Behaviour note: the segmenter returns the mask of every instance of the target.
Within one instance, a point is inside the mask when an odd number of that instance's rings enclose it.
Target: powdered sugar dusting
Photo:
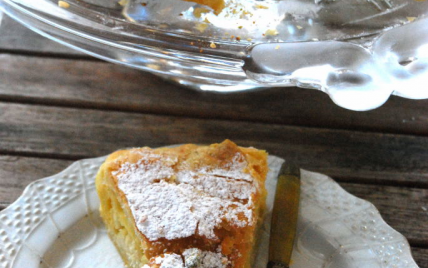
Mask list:
[[[211,239],[217,238],[214,231],[224,219],[230,224],[240,227],[254,224],[252,211],[253,203],[251,196],[256,190],[254,182],[250,174],[243,171],[248,164],[242,154],[237,153],[231,162],[220,168],[211,169],[207,168],[194,170],[184,167],[178,172],[174,172],[174,166],[178,164],[177,158],[166,155],[159,155],[152,153],[143,153],[140,160],[136,163],[123,163],[118,171],[111,173],[118,178],[118,185],[126,197],[136,222],[137,227],[151,242],[163,238],[170,240],[187,237],[198,234]]]
[[[255,189],[252,183],[248,183],[247,181],[237,181],[232,178],[221,177],[213,175],[206,174],[186,171],[187,172],[178,172],[177,177],[178,182],[183,183],[189,184],[193,186],[198,190],[206,193],[211,196],[226,199],[247,199],[249,198],[248,194],[253,192]]]
[[[196,248],[192,248],[184,251],[182,256],[173,253],[171,254],[164,254],[161,256],[155,257],[153,263],[157,265],[161,268],[225,268],[229,263],[228,259],[220,253],[205,251]],[[141,268],[150,268],[150,265],[145,265]]]
[[[156,257],[154,261],[155,264],[160,265],[159,268],[180,268],[184,267],[184,264],[181,256],[177,254],[163,254],[165,255],[161,257],[161,256]],[[150,266],[149,265],[145,265],[141,268],[150,268]]]
[[[205,251],[195,248],[184,250],[183,255],[185,262],[185,267],[188,268],[225,268],[229,262],[227,258],[220,253]]]
[[[154,182],[157,180],[166,179],[170,178],[174,173],[173,166],[177,161],[177,158],[167,157],[163,160],[162,157],[163,156],[155,154],[149,153],[147,154],[141,154],[141,158],[137,164],[123,163],[119,171],[112,173],[115,175],[122,173],[120,176],[121,181],[119,183],[124,179],[128,185],[133,185],[141,190],[145,188],[141,187]]]
[[[246,167],[247,163],[243,155],[239,153],[237,153],[230,162],[226,164],[223,168],[219,168],[211,169],[207,168],[203,168],[198,172],[200,173],[208,175],[219,176],[229,178],[231,178],[235,180],[242,180],[252,182],[253,180],[250,174],[242,172],[244,171],[242,170]]]

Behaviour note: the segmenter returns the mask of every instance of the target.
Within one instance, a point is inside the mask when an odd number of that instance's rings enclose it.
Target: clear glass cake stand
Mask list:
[[[326,92],[337,105],[354,110],[369,110],[380,106],[393,94],[412,99],[428,98],[428,1],[408,0],[226,0],[226,9],[216,14],[208,8],[194,3],[176,0],[97,0],[0,0],[0,10],[36,32],[53,40],[101,59],[150,72],[196,90],[223,92],[233,92],[276,87],[293,86],[317,89]]]

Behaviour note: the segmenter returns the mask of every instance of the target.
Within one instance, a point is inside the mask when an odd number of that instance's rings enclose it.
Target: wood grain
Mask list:
[[[0,15],[0,51],[7,51],[17,53],[44,55],[62,55],[71,57],[79,55],[82,56],[83,54],[52,41],[26,28],[6,15],[3,15],[3,19]]]
[[[146,145],[155,146],[183,143],[213,143],[229,138],[244,146],[253,146],[266,149],[271,153],[285,158],[306,169],[323,172],[348,182],[358,178],[360,173],[367,183],[378,183],[382,180],[386,184],[398,181],[413,187],[427,187],[428,163],[428,138],[416,136],[383,134],[329,129],[309,128],[271,124],[253,123],[238,121],[196,119],[181,117],[137,114],[133,113],[110,112],[86,109],[78,109],[4,103],[0,103],[0,151],[4,154],[39,156],[67,159],[74,159],[104,155],[121,148]]]
[[[0,58],[0,100],[27,103],[35,103],[49,105],[124,111],[143,113],[164,114],[200,118],[254,121],[269,123],[304,126],[353,130],[421,135],[428,135],[428,100],[410,100],[393,97],[383,106],[377,110],[366,112],[353,112],[335,106],[326,94],[313,90],[294,88],[279,88],[245,94],[201,94],[168,83],[150,74],[102,62],[81,61],[10,55],[2,54]]]
[[[28,184],[38,179],[50,176],[61,171],[71,164],[73,161],[25,157],[5,155],[0,155],[0,205],[9,204],[17,199]]]
[[[421,189],[403,188],[386,186],[362,185],[358,184],[340,183],[343,188],[352,194],[368,201],[374,204],[380,212],[382,216],[388,224],[408,238],[410,243],[413,245],[428,246],[428,235],[427,231],[428,221],[428,189]]]
[[[422,248],[412,247],[412,254],[416,262],[419,266],[421,268],[428,268],[428,249],[424,248]]]

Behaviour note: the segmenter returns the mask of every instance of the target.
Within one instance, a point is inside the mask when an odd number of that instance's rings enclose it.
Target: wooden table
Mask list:
[[[293,161],[303,168],[328,174],[336,180],[348,191],[375,204],[389,224],[407,237],[412,247],[414,256],[421,268],[428,268],[428,100],[415,101],[392,97],[382,108],[367,112],[353,112],[338,107],[323,93],[312,90],[293,88],[284,88],[246,94],[222,95],[197,93],[168,83],[150,74],[103,62],[58,45],[27,30],[4,16],[0,29],[0,210],[13,202],[30,182],[57,173],[78,159],[105,155],[119,148],[148,145],[153,147],[181,143],[213,143],[228,138],[244,146],[254,146]]]

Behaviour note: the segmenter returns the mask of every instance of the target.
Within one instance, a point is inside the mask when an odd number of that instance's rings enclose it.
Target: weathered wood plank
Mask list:
[[[54,54],[58,55],[60,54],[73,56],[78,55],[84,55],[84,54],[71,49],[50,40],[26,28],[6,15],[3,15],[3,19],[0,15],[0,51],[18,51],[23,52],[40,54],[40,53],[49,55],[50,54]]]
[[[428,249],[424,248],[420,248],[412,247],[412,254],[415,260],[416,261],[420,268],[428,268]]]
[[[357,184],[341,183],[342,187],[356,196],[369,201],[376,206],[387,223],[408,238],[411,244],[428,246],[428,189],[423,189],[403,188],[387,186],[363,185]]]
[[[61,171],[71,164],[73,161],[49,159],[26,157],[4,155],[0,155],[0,204],[8,204],[17,199],[28,184],[38,179],[50,176]]]
[[[241,94],[201,94],[167,83],[152,75],[135,70],[102,62],[94,62],[7,55],[0,55],[0,82],[0,99],[11,101],[103,109],[109,109],[147,113],[166,114],[194,117],[257,121],[271,123],[381,132],[428,135],[428,100],[409,100],[393,97],[382,107],[376,110],[362,113],[345,110],[333,104],[326,94],[312,90],[295,88],[284,88]]]
[[[150,115],[82,109],[63,108],[5,103],[0,103],[0,151],[9,154],[54,156],[58,158],[73,159],[103,155],[120,148],[145,145],[154,146],[182,143],[210,143],[229,138],[244,146],[253,146],[266,149],[271,153],[281,156],[307,169],[321,171],[345,181],[352,181],[353,177],[358,178],[360,173],[366,182],[377,183],[383,180],[386,184],[398,181],[414,187],[427,187],[428,161],[428,137],[357,132],[338,130],[296,127],[273,124],[264,124],[235,121],[195,119],[180,117]]]
[[[380,168],[376,170],[355,169],[331,167],[319,167],[312,170],[325,174],[326,174],[338,181],[342,182],[363,183],[383,185],[389,185],[409,187],[426,187],[428,179],[428,173],[424,171],[423,172],[409,171],[404,172],[396,170],[393,171],[383,170]]]

